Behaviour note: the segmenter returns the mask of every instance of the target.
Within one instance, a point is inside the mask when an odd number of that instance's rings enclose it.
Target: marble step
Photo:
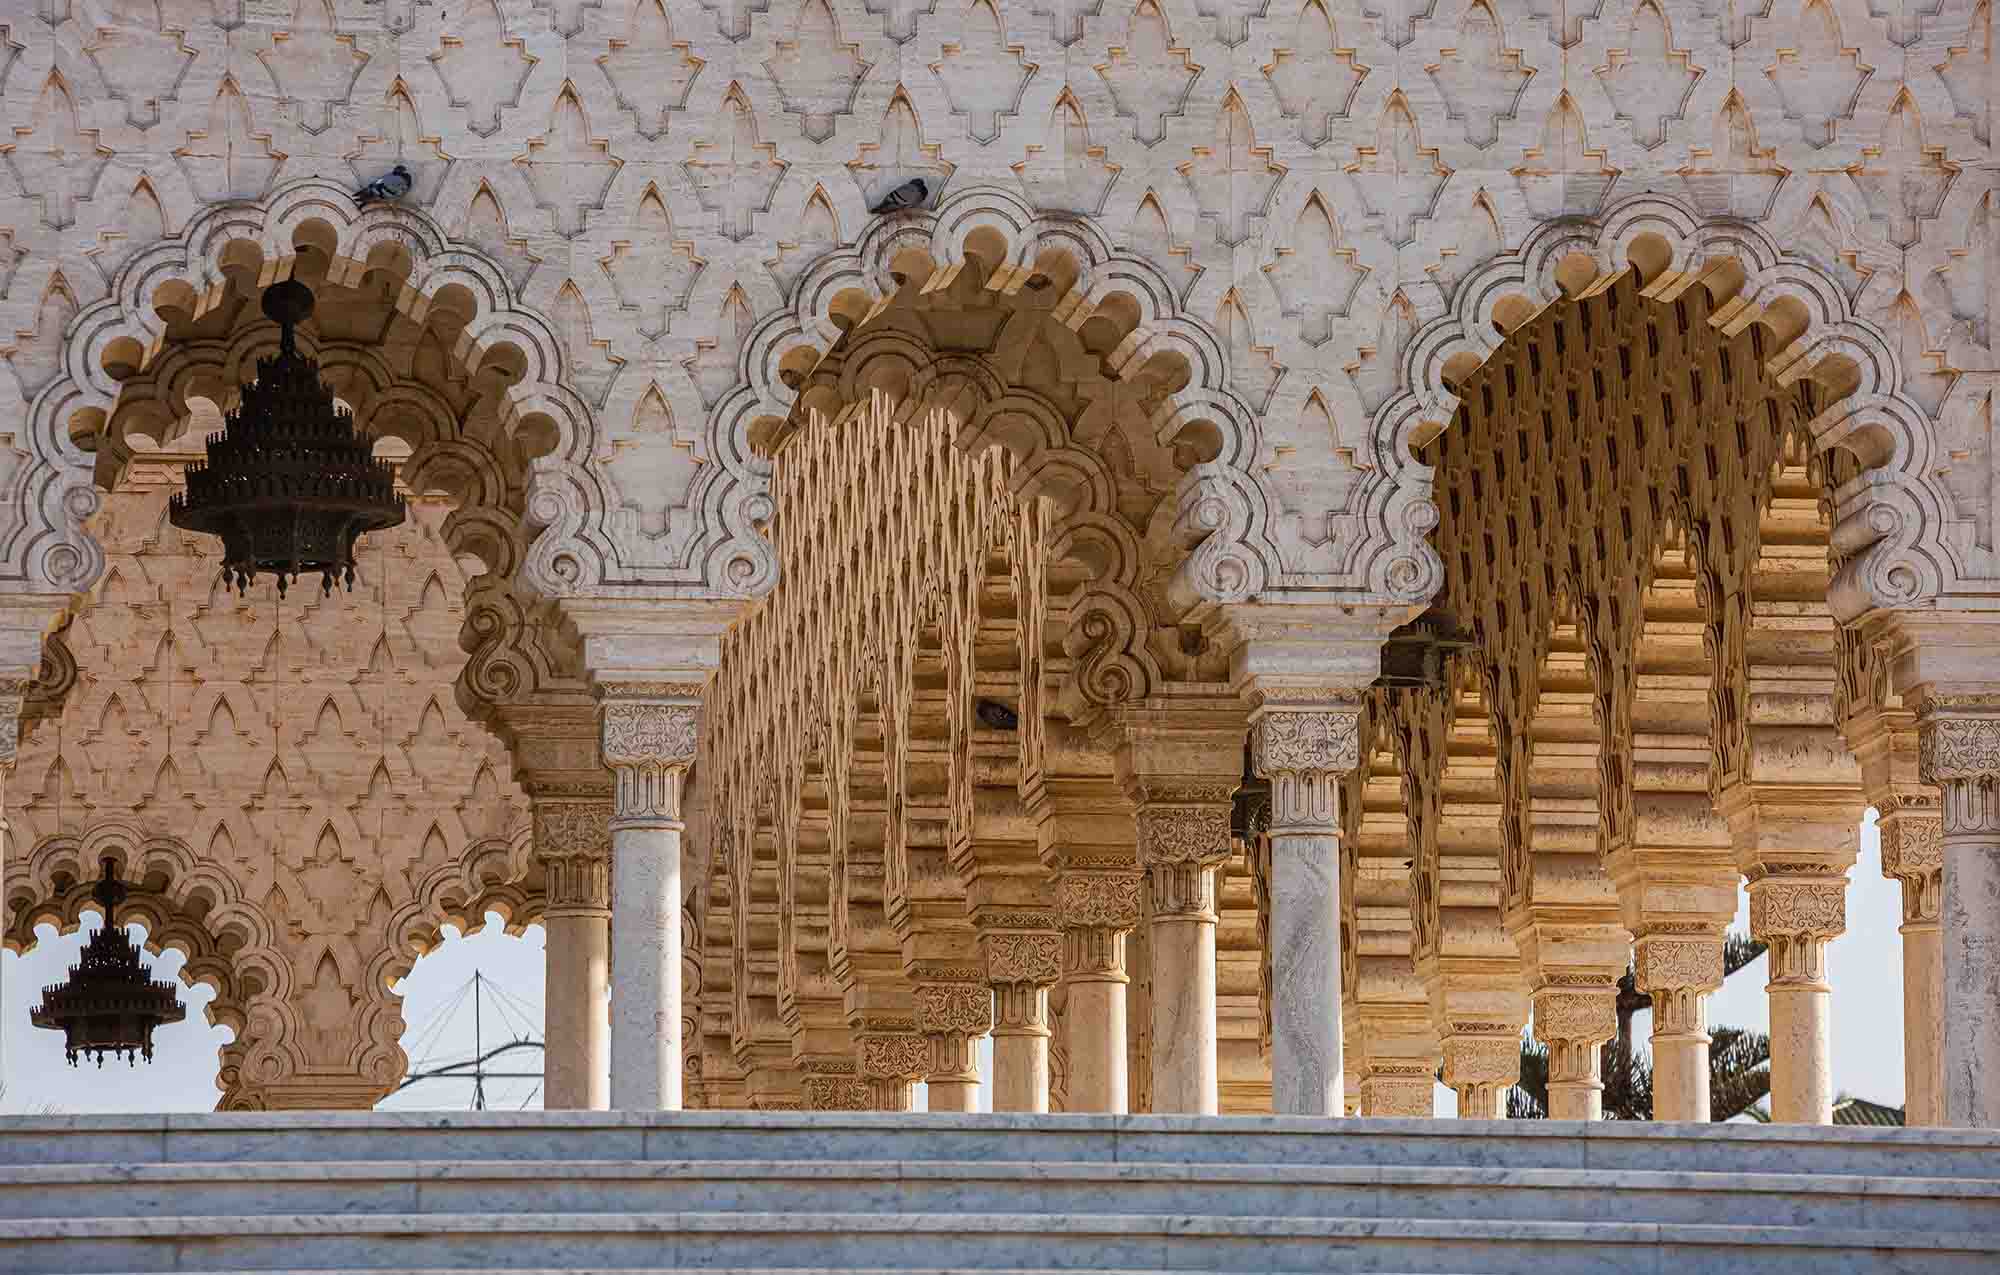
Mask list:
[[[979,1213],[963,1215],[786,1211],[781,1213],[514,1213],[73,1218],[0,1221],[0,1269],[15,1275],[73,1275],[77,1272],[298,1271],[330,1272],[551,1270],[569,1272],[748,1266],[788,1272],[929,1271],[948,1252],[954,1269],[972,1271],[1160,1269],[1214,1271],[1442,1273],[1475,1270],[1492,1275],[1598,1275],[1601,1271],[1754,1271],[1762,1275],[1830,1275],[1850,1271],[1991,1272],[2000,1267],[2000,1235],[1932,1230],[1580,1222]]]
[[[1434,1166],[961,1161],[809,1162],[471,1160],[0,1166],[0,1218],[252,1215],[505,1213],[526,1206],[545,1213],[810,1212],[1149,1214],[1200,1212],[1212,1217],[1458,1219],[1503,1221],[1775,1224],[1887,1230],[2000,1231],[2000,1180],[1856,1175]]]
[[[1318,1120],[1284,1117],[929,1115],[696,1111],[679,1113],[217,1113],[195,1115],[0,1117],[0,1164],[226,1162],[697,1160],[832,1163],[858,1161],[1003,1161],[1460,1167],[1827,1174],[2000,1180],[2000,1131],[1542,1121]]]

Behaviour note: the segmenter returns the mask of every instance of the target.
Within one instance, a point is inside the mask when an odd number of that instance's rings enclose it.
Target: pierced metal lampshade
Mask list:
[[[187,466],[185,493],[173,496],[168,516],[174,526],[219,537],[223,542],[225,579],[243,592],[261,571],[275,574],[281,598],[291,580],[303,573],[319,572],[324,593],[330,593],[337,578],[353,587],[355,543],[361,534],[398,525],[405,519],[405,502],[394,491],[393,469],[372,456],[372,439],[355,434],[351,413],[339,407],[320,379],[317,361],[298,353],[294,327],[312,313],[314,295],[302,284],[288,279],[264,290],[262,312],[281,326],[279,354],[259,360],[257,380],[243,386],[239,404],[227,414],[225,430],[207,438],[207,461]]]
[[[45,988],[42,1004],[32,1011],[31,1020],[35,1026],[64,1032],[67,1058],[72,1067],[78,1065],[80,1055],[93,1055],[100,1068],[107,1053],[133,1062],[153,1059],[152,1035],[157,1026],[184,1020],[185,1012],[172,982],[151,980],[125,928],[115,922],[115,909],[127,898],[127,888],[117,877],[116,862],[108,857],[91,895],[103,909],[103,921],[64,983]]]

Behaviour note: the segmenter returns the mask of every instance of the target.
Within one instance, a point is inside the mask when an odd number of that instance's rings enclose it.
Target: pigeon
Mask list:
[[[920,177],[910,179],[888,192],[868,211],[875,215],[889,214],[923,206],[929,195],[929,187],[925,180]]]
[[[391,169],[389,173],[367,184],[355,193],[354,198],[357,205],[363,207],[378,201],[396,201],[409,192],[413,184],[412,176],[404,165],[398,164]]]

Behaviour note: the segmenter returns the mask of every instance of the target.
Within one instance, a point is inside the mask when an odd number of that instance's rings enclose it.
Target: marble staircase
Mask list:
[[[1536,1122],[692,1112],[669,1116],[619,1113],[331,1113],[0,1118],[0,1270],[12,1275],[166,1272],[765,1272],[1315,1271],[1526,1272],[2000,1272],[2000,1132]]]

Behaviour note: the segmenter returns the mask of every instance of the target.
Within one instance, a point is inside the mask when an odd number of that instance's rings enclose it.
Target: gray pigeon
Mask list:
[[[929,195],[928,183],[922,178],[913,178],[894,188],[881,198],[869,211],[876,215],[889,214],[909,209],[923,207]]]
[[[408,193],[413,185],[412,175],[403,164],[397,164],[388,173],[364,186],[353,195],[357,205],[363,207],[378,201],[394,202]]]

